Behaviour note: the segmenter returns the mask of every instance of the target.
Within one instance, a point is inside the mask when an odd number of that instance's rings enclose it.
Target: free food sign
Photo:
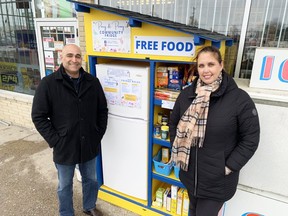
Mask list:
[[[161,55],[168,56],[179,56],[190,57],[194,56],[195,50],[194,41],[193,37],[162,37],[140,36],[135,36],[134,39],[134,53],[137,54]]]

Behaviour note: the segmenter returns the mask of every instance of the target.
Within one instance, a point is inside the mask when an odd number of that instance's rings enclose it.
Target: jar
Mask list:
[[[162,125],[167,126],[168,124],[168,116],[167,115],[163,115],[162,118]]]
[[[161,127],[161,139],[165,139],[164,140],[168,139],[169,126],[164,125],[162,126]]]

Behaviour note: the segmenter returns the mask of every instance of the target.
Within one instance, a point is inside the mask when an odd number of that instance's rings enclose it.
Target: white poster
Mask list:
[[[131,48],[130,47],[130,27],[127,20],[113,20],[109,21],[92,21],[93,46],[93,50],[99,52],[113,52],[126,53],[130,53]]]
[[[116,105],[126,107],[136,108],[140,109],[141,107],[141,96],[142,94],[141,89],[142,89],[141,85],[141,81],[131,77],[130,71],[128,70],[109,68],[107,71],[107,76],[103,77],[102,84],[108,104],[112,105]]]

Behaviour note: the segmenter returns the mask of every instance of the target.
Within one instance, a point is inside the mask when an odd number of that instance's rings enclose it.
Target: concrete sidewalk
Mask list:
[[[24,216],[42,215],[49,216],[58,216],[57,183],[57,176],[56,169],[52,160],[52,150],[39,134],[35,131],[20,127],[14,126],[8,126],[0,123],[0,210],[0,215],[9,216],[19,215]],[[136,214],[98,199],[97,203],[97,207],[105,215],[110,216],[136,216]],[[82,211],[82,202],[81,183],[78,182],[75,174],[74,183],[74,207],[76,216],[86,215]]]

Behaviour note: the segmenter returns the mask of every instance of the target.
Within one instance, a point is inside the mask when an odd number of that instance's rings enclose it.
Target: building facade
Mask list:
[[[59,55],[61,51],[61,47],[67,43],[78,43],[85,55],[85,37],[82,13],[76,13],[73,6],[68,0],[18,0],[12,1],[2,0],[0,4],[0,99],[0,119],[25,126],[30,122],[30,114],[26,119],[26,124],[16,121],[19,111],[10,115],[8,111],[20,106],[6,101],[8,96],[14,102],[16,97],[27,98],[27,107],[30,106],[35,90],[41,78],[57,69],[59,65]],[[137,12],[220,33],[233,38],[233,43],[232,47],[227,47],[224,64],[227,71],[236,78],[250,79],[256,47],[263,47],[288,48],[288,0],[189,0],[185,1],[179,0],[118,0],[114,1],[108,0],[87,0],[81,2],[88,2]]]
[[[225,215],[248,215],[250,211],[264,215],[280,215],[288,211],[288,185],[283,183],[288,181],[288,175],[284,164],[288,164],[286,133],[288,125],[288,89],[275,91],[268,88],[251,88],[249,84],[255,73],[251,74],[252,68],[257,56],[258,48],[270,48],[287,51],[288,45],[288,0],[176,0],[87,0],[86,2],[128,10],[150,15],[223,34],[233,38],[233,45],[226,48],[225,69],[233,76],[240,87],[247,91],[255,102],[260,117],[261,131],[260,144],[256,154],[242,171],[237,192],[234,198],[226,204]],[[59,54],[63,46],[68,43],[79,43],[84,56],[83,67],[87,61],[85,54],[86,50],[84,20],[83,13],[76,13],[72,4],[64,0],[16,0],[12,1],[1,0],[0,6],[0,123],[13,124],[34,129],[30,116],[33,97],[36,88],[41,78],[56,69],[59,64]],[[287,89],[288,77],[287,52],[275,57],[275,68],[282,71],[285,76],[277,77]],[[273,64],[273,57],[269,58]]]

